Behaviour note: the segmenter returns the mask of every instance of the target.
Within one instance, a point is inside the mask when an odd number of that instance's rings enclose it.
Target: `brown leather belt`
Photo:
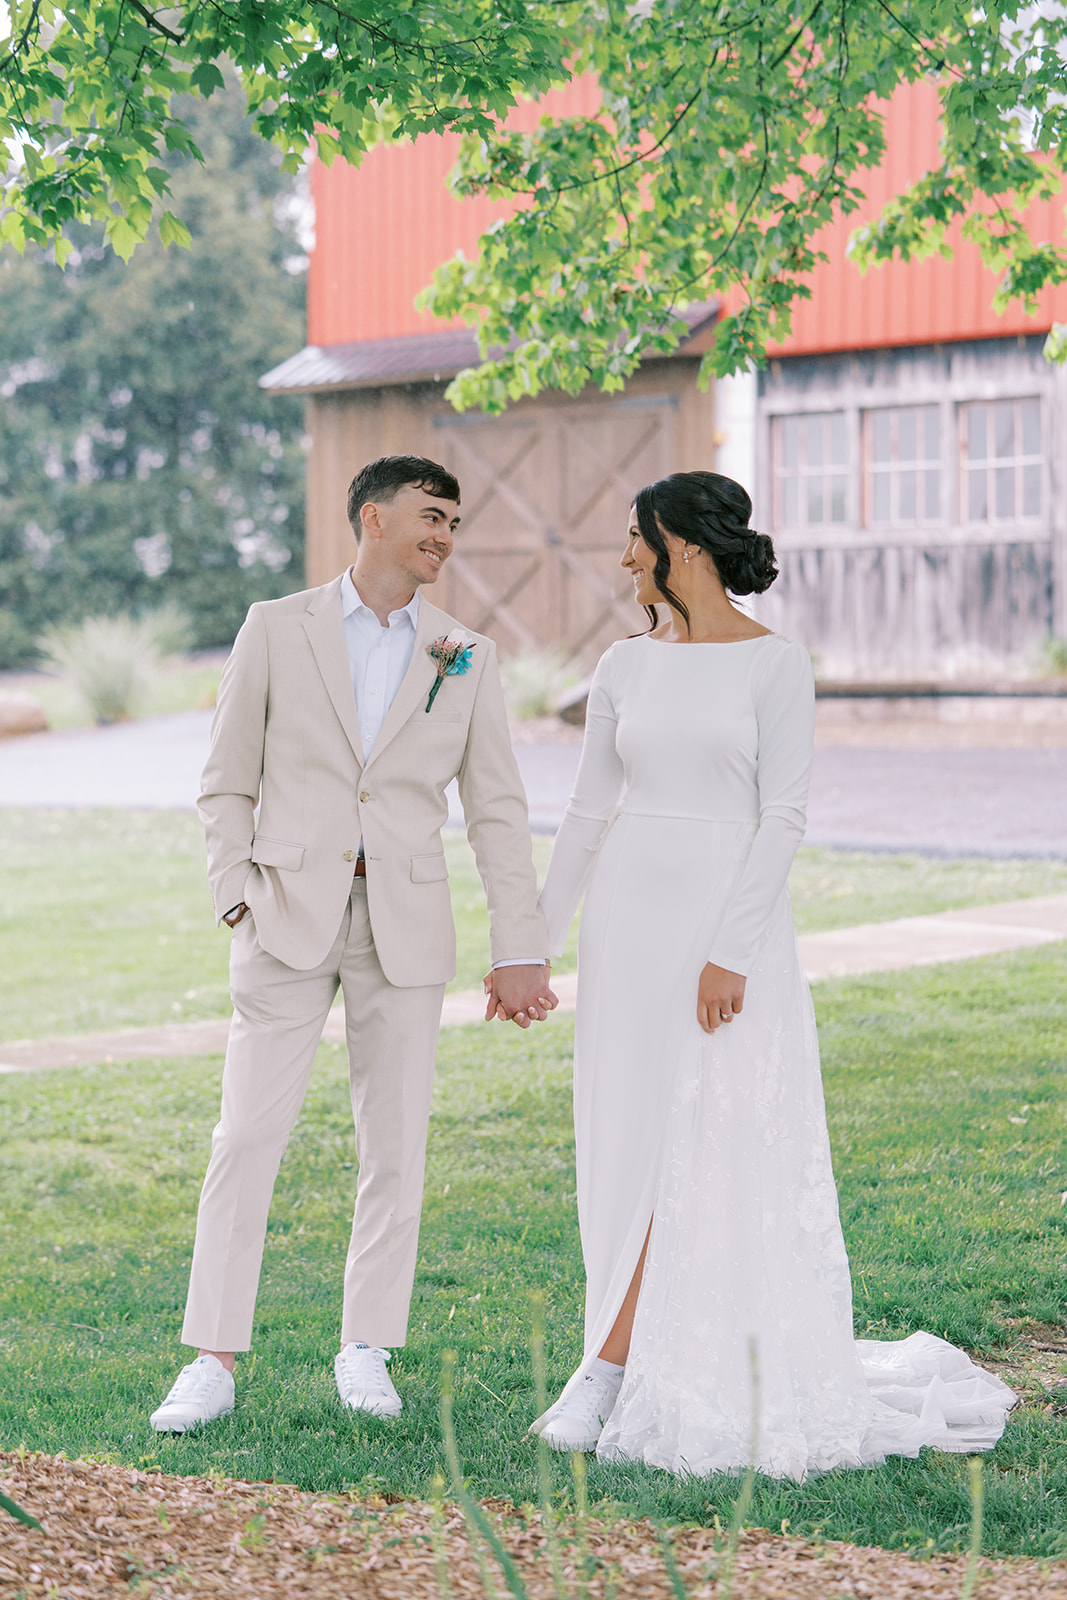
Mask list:
[[[366,877],[366,863],[365,858],[361,856],[356,858],[354,869],[354,876],[358,878],[362,877]]]

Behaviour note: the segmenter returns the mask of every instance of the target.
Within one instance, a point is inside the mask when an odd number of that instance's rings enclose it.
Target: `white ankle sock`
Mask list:
[[[591,1364],[590,1371],[609,1382],[616,1388],[620,1387],[624,1375],[625,1367],[621,1365],[616,1365],[598,1357]]]

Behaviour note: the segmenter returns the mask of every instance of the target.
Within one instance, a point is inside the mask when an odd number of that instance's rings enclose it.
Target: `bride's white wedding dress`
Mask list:
[[[765,1473],[798,1479],[812,1471],[880,1464],[888,1454],[915,1455],[923,1444],[954,1451],[986,1450],[999,1438],[1015,1395],[951,1345],[924,1332],[896,1342],[854,1340],[850,1279],[827,1135],[814,1014],[799,960],[786,883],[804,822],[813,733],[813,679],[806,651],[774,634],[727,644],[669,644],[643,637],[618,642],[601,659],[590,691],[585,741],[575,792],[557,837],[541,898],[553,953],[559,953],[583,892],[575,1055],[578,1209],[587,1278],[585,1356],[567,1391],[582,1378],[614,1323],[652,1221],[650,1244],[622,1389],[597,1449],[601,1459],[637,1459],[682,1475],[743,1468],[750,1458],[753,1340],[760,1393],[755,1464]],[[743,1013],[710,1037],[695,1020],[697,978],[708,960],[748,977]]]

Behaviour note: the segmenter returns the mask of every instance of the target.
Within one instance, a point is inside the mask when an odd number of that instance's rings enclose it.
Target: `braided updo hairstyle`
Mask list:
[[[653,578],[657,589],[682,616],[689,627],[689,610],[669,587],[670,553],[664,530],[707,552],[725,589],[736,596],[764,592],[778,575],[771,538],[748,527],[752,507],[749,495],[740,484],[722,475],[705,471],[691,471],[669,475],[641,489],[635,497],[635,509],[642,538],[656,556]],[[658,621],[655,606],[645,606],[654,629]]]

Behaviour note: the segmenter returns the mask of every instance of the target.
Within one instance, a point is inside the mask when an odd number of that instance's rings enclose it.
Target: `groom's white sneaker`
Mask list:
[[[338,1394],[343,1404],[350,1409],[382,1417],[398,1417],[402,1411],[402,1402],[386,1370],[391,1352],[359,1343],[349,1343],[337,1356],[334,1363]]]
[[[196,1426],[210,1422],[234,1411],[235,1387],[233,1376],[214,1355],[203,1355],[182,1369],[176,1381],[159,1408],[150,1416],[150,1425],[157,1432],[183,1433]]]
[[[569,1395],[557,1402],[541,1431],[541,1436],[550,1447],[561,1452],[587,1452],[595,1448],[617,1401],[624,1369],[599,1360]]]

